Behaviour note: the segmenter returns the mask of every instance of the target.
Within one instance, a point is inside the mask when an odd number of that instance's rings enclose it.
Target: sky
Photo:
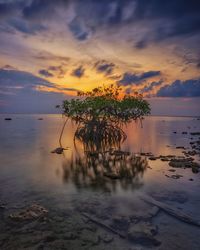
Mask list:
[[[101,85],[115,84],[121,86],[124,93],[133,93],[138,90],[150,103],[152,108],[152,114],[161,115],[200,115],[200,1],[195,0],[76,0],[0,0],[0,113],[56,113],[55,105],[61,104],[64,99],[75,97],[77,90],[85,91]]]

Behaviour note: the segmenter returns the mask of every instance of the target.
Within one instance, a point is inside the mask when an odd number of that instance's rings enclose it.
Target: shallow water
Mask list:
[[[0,115],[0,216],[1,220],[0,227],[0,249],[161,249],[188,249],[199,250],[200,228],[183,222],[141,199],[142,194],[146,194],[185,213],[189,214],[193,219],[200,221],[200,198],[199,194],[200,182],[200,173],[195,174],[189,169],[176,169],[175,173],[169,171],[170,167],[168,163],[159,159],[155,161],[144,156],[137,158],[141,153],[151,152],[154,156],[174,154],[181,157],[183,149],[176,149],[178,145],[189,149],[191,140],[198,140],[200,136],[191,136],[190,132],[200,132],[200,120],[190,117],[148,117],[143,122],[143,128],[138,124],[133,123],[124,128],[127,134],[127,139],[121,146],[121,150],[132,153],[136,156],[134,172],[129,173],[128,178],[116,179],[109,178],[102,173],[102,162],[91,162],[86,159],[81,142],[76,142],[75,149],[73,137],[76,126],[69,121],[66,127],[62,142],[62,147],[70,147],[60,155],[51,153],[52,150],[59,146],[58,138],[64,120],[58,115],[10,115],[13,121],[4,121],[5,115]],[[8,215],[36,203],[48,209],[48,214],[36,220],[18,221],[12,221]],[[120,161],[115,161],[114,166],[118,167],[125,163],[125,169],[131,161],[124,159]],[[141,237],[130,237],[131,227],[135,234],[143,232]],[[173,174],[179,174],[183,176],[178,179],[168,178]],[[120,237],[109,229],[110,228],[126,237]],[[199,162],[199,156],[195,155],[195,161]],[[94,220],[93,221],[84,216],[85,214]],[[184,130],[188,134],[181,134]],[[38,120],[41,116],[44,120]]]

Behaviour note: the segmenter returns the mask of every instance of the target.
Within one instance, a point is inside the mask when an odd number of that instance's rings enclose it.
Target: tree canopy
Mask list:
[[[112,85],[105,87],[106,86],[95,88],[91,91],[85,92],[78,92],[78,98],[70,100],[65,100],[63,103],[63,108],[64,114],[79,123],[87,123],[91,121],[102,122],[111,122],[119,125],[120,124],[129,122],[133,120],[137,120],[150,113],[149,103],[143,99],[142,95],[136,93],[133,95],[127,94],[120,98],[121,88],[117,86]]]
[[[85,92],[78,91],[77,98],[69,100],[65,100],[63,103],[63,114],[78,124],[77,129],[75,133],[75,137],[82,141],[87,150],[95,151],[96,150],[108,148],[112,146],[120,147],[120,143],[126,139],[126,134],[122,129],[122,125],[132,121],[136,121],[143,118],[146,115],[150,114],[150,109],[149,104],[139,93],[134,93],[134,95],[126,94],[122,96],[121,93],[121,87],[113,85],[95,88],[91,91]]]

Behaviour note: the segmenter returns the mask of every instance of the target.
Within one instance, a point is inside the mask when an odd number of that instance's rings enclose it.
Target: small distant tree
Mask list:
[[[133,95],[127,94],[120,98],[121,88],[112,84],[106,88],[106,86],[94,88],[92,91],[83,92],[79,91],[77,94],[79,98],[68,100],[63,101],[63,111],[64,115],[70,118],[78,124],[77,131],[76,129],[75,137],[85,143],[95,145],[97,149],[102,146],[107,143],[111,144],[120,143],[126,139],[126,135],[122,129],[123,124],[126,124],[132,121],[142,120],[144,116],[150,114],[150,110],[149,103],[143,99],[142,95],[138,94],[137,92]]]

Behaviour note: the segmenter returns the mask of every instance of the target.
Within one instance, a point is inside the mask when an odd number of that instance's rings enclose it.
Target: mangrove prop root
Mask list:
[[[147,195],[141,195],[140,198],[146,202],[154,205],[158,207],[168,214],[176,218],[177,219],[189,224],[194,225],[200,227],[200,221],[196,220],[195,220],[190,216],[186,214],[178,209],[171,206],[163,203],[154,199],[151,197]]]
[[[60,147],[62,147],[62,142],[61,142],[63,134],[66,124],[68,120],[68,119],[67,117],[64,123],[60,134],[59,141]]]
[[[103,227],[104,228],[109,231],[110,231],[115,234],[119,236],[120,237],[125,239],[126,237],[125,235],[119,232],[107,225],[103,223],[96,219],[92,218],[85,213],[81,213],[81,214],[92,222],[98,225],[99,226]]]

